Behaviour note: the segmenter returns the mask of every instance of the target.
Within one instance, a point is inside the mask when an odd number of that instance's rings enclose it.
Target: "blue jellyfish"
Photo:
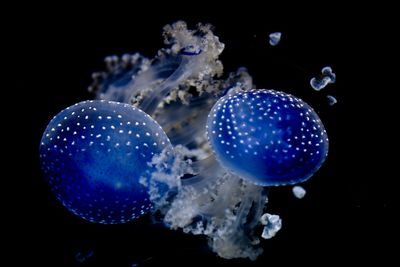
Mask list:
[[[209,140],[217,158],[221,164],[232,172],[258,185],[269,186],[292,184],[304,181],[311,177],[320,167],[326,158],[328,151],[328,140],[326,132],[322,123],[317,115],[310,106],[300,99],[288,94],[271,90],[253,90],[227,95],[216,103],[209,116],[207,124],[207,132]]]
[[[42,138],[40,148],[40,157],[43,171],[55,195],[70,211],[84,219],[94,222],[108,224],[124,223],[143,215],[152,208],[147,186],[154,167],[150,164],[151,158],[172,145],[162,129],[152,118],[142,111],[129,105],[101,100],[103,101],[87,101],[79,103],[65,109],[52,119],[45,131]]]

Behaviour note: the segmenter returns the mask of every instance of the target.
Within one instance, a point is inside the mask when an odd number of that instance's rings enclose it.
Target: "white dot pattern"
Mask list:
[[[123,223],[138,217],[150,210],[151,206],[146,189],[139,181],[140,177],[148,177],[152,167],[148,165],[154,155],[159,153],[167,146],[171,146],[170,142],[162,129],[150,116],[138,109],[127,104],[105,101],[86,101],[74,105],[60,112],[49,124],[42,138],[40,148],[40,157],[45,175],[57,198],[71,211],[81,217],[90,221],[102,223]]]
[[[253,90],[223,97],[214,106],[208,118],[207,129],[207,134],[218,160],[228,169],[258,184],[265,185],[278,185],[298,182],[307,179],[320,167],[328,152],[328,138],[322,123],[310,106],[300,99],[288,94],[271,90]]]

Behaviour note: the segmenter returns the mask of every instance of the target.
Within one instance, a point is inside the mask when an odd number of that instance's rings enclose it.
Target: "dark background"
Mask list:
[[[169,12],[160,8],[160,15],[144,16],[139,9],[122,8],[103,13],[96,13],[88,10],[79,14],[59,8],[58,12],[24,13],[15,18],[14,28],[9,28],[13,73],[13,91],[22,102],[23,117],[19,116],[13,122],[23,121],[24,133],[19,131],[24,147],[11,160],[20,164],[13,168],[10,190],[5,189],[6,202],[9,226],[5,229],[9,251],[6,256],[17,266],[26,263],[35,266],[129,266],[136,262],[140,266],[265,266],[269,264],[345,264],[376,260],[383,264],[391,254],[388,241],[392,233],[389,229],[389,211],[391,207],[388,191],[389,174],[383,169],[374,168],[377,164],[376,158],[383,158],[374,149],[380,146],[381,141],[369,137],[376,129],[375,124],[386,125],[375,118],[377,106],[368,107],[367,103],[378,101],[371,92],[379,89],[369,77],[368,67],[383,50],[375,42],[377,24],[352,18],[351,11],[328,16],[314,17],[301,14],[297,17],[269,18],[267,9],[264,14],[233,12],[208,13]],[[199,21],[215,25],[215,33],[226,46],[221,58],[226,74],[242,66],[247,67],[257,87],[281,90],[296,95],[310,104],[319,114],[327,130],[330,141],[330,151],[327,161],[315,176],[304,184],[307,194],[303,201],[294,198],[289,187],[271,189],[267,211],[281,216],[284,226],[274,239],[261,242],[265,252],[257,261],[221,259],[208,250],[206,239],[166,229],[159,225],[152,225],[148,216],[124,225],[99,225],[86,222],[68,212],[53,196],[41,175],[38,158],[38,147],[41,135],[50,119],[61,110],[75,103],[93,97],[85,90],[91,81],[91,72],[103,70],[103,58],[108,55],[139,52],[151,58],[163,44],[161,35],[163,25],[182,19],[192,27]],[[337,82],[318,92],[311,89],[308,81],[327,65],[332,67],[337,76]],[[268,33],[282,31],[281,43],[275,47],[268,45]],[[339,102],[331,108],[327,103],[326,94],[335,96]],[[83,254],[93,252],[92,256],[81,262],[76,258],[78,253]],[[145,9],[142,13],[149,13],[152,9]],[[278,13],[285,14],[286,10],[282,9]]]

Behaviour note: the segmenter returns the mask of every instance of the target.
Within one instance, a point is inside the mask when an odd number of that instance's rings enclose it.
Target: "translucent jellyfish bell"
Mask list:
[[[288,94],[271,90],[253,90],[246,92],[241,92],[224,96],[216,103],[209,116],[207,124],[207,134],[215,155],[224,167],[243,178],[256,184],[265,186],[293,184],[307,180],[320,168],[328,153],[328,140],[326,132],[318,116],[309,105],[300,99]]]
[[[89,221],[108,224],[123,223],[139,217],[149,211],[151,207],[147,185],[154,169],[152,165],[146,163],[151,162],[153,156],[168,148],[172,148],[169,140],[159,125],[152,118],[142,111],[129,105],[115,102],[103,101],[86,101],[74,105],[62,111],[52,119],[42,137],[40,148],[40,157],[43,171],[53,192],[66,208],[75,214]]]

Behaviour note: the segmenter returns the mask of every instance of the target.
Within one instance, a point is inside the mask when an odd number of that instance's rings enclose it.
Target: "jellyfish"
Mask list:
[[[137,53],[106,57],[106,70],[92,74],[93,81],[89,89],[98,101],[82,103],[60,113],[49,125],[42,140],[41,155],[44,170],[55,193],[65,206],[82,217],[94,222],[121,223],[137,217],[148,210],[157,211],[157,216],[166,227],[195,235],[205,235],[208,239],[210,248],[222,258],[248,258],[254,261],[263,251],[260,238],[269,239],[276,235],[283,225],[279,215],[267,213],[269,187],[295,184],[307,180],[320,168],[326,157],[328,149],[327,135],[321,122],[312,108],[299,98],[279,91],[256,89],[251,76],[243,66],[232,73],[223,74],[223,63],[218,59],[225,46],[212,31],[212,27],[207,24],[199,24],[191,31],[183,20],[164,27],[165,47],[159,50],[152,60]],[[94,103],[98,105],[95,116],[78,112],[93,112]],[[130,109],[119,118],[119,109]],[[100,133],[101,142],[94,141]],[[97,155],[97,150],[109,152]],[[75,148],[71,147],[70,141],[75,141]],[[64,138],[68,147],[62,147]],[[103,125],[107,130],[102,133]],[[86,115],[90,121],[85,122]]]
[[[221,164],[232,172],[256,184],[266,186],[272,186],[292,184],[304,181],[313,175],[319,168],[327,156],[328,148],[328,140],[326,132],[318,116],[309,105],[300,99],[288,94],[271,90],[252,90],[231,95],[227,95],[218,100],[211,112],[207,124],[207,134],[216,157]]]
[[[152,157],[166,148],[171,147],[169,140],[160,126],[149,116],[140,110],[129,105],[102,100],[104,101],[87,101],[78,103],[65,109],[55,116],[48,125],[42,137],[40,148],[40,159],[45,176],[54,194],[68,210],[82,218],[94,222],[108,224],[124,223],[139,217],[149,211],[152,206],[145,184],[149,181],[153,166],[145,164],[151,161]]]

